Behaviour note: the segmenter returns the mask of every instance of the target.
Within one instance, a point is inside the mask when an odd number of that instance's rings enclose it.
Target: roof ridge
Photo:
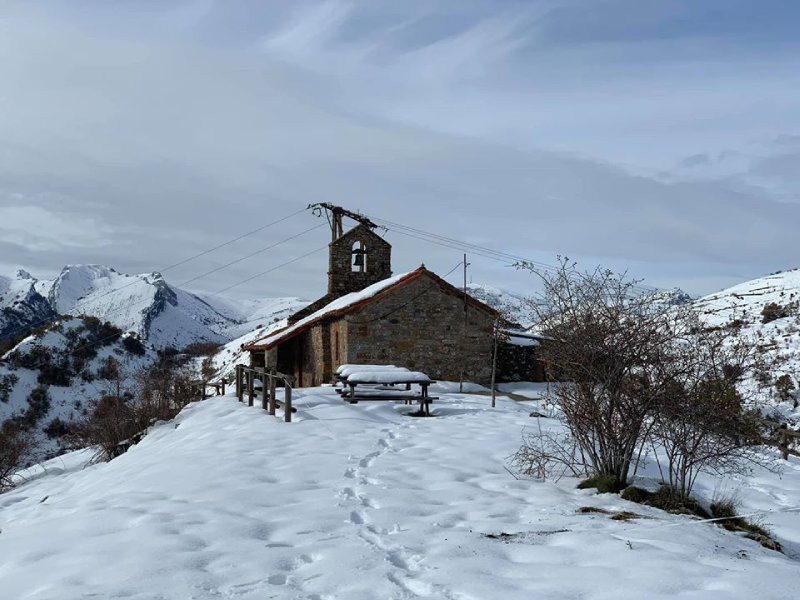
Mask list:
[[[447,292],[462,295],[462,291],[422,265],[415,270],[377,282],[358,292],[353,292],[337,298],[306,317],[283,329],[243,346],[243,350],[267,350],[302,333],[314,325],[324,320],[341,316],[385,296],[389,292],[424,275],[429,276],[433,281]],[[466,293],[467,301],[481,309],[499,316],[500,312]],[[383,288],[377,290],[373,295],[368,295],[358,299],[365,291],[384,283]],[[355,296],[351,302],[345,302],[339,307],[332,309],[328,308],[349,296]],[[395,280],[387,284],[390,278]]]

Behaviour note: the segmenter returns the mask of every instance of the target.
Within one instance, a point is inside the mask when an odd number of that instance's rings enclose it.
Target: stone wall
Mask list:
[[[536,351],[537,347],[533,345],[529,346],[523,346],[505,343],[500,343],[498,347],[497,368],[497,382],[512,382],[523,381],[542,382],[547,380],[544,367],[537,359]]]
[[[362,290],[366,287],[391,276],[391,245],[364,225],[359,225],[346,233],[338,240],[330,244],[329,251],[328,294],[334,298],[353,292]],[[352,253],[354,244],[362,243],[366,253],[366,269],[362,272],[352,270]]]
[[[463,367],[465,380],[488,384],[491,378],[493,314],[469,305],[467,311],[467,332],[465,337],[465,316],[463,299],[446,292],[431,278],[423,276],[395,290],[383,298],[366,305],[345,317],[347,325],[347,357],[341,363],[382,364],[393,364],[424,372],[436,379],[459,381]]]

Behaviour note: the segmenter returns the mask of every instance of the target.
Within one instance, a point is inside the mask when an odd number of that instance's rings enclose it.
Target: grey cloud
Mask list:
[[[360,13],[356,3],[343,21],[334,3],[318,37],[290,34],[299,13],[281,10],[266,24],[254,18],[249,31],[254,41],[268,29],[293,56],[262,46],[205,44],[213,31],[211,16],[224,14],[244,27],[241,15],[219,3],[182,4],[167,16],[190,30],[204,29],[200,42],[177,35],[170,41],[97,31],[86,11],[80,22],[21,10],[3,25],[0,53],[17,58],[0,61],[0,77],[13,92],[0,98],[0,210],[12,196],[103,233],[91,245],[40,249],[16,239],[0,239],[0,261],[46,271],[71,262],[100,262],[128,272],[156,270],[317,201],[337,202],[381,217],[549,262],[557,252],[622,268],[635,263],[639,275],[652,275],[662,281],[678,272],[701,288],[749,268],[754,276],[795,255],[791,242],[799,208],[720,182],[665,182],[614,163],[618,156],[636,155],[667,140],[670,123],[649,123],[665,102],[647,102],[647,82],[632,83],[633,96],[613,93],[613,81],[564,92],[550,80],[508,83],[518,64],[517,28],[510,22],[525,3],[511,5],[503,15],[486,14],[488,3],[474,2],[472,22],[461,12],[462,27],[440,32],[440,45],[430,44],[435,27],[419,39],[423,52],[402,52],[379,64],[362,53],[370,40],[347,28]],[[211,293],[326,244],[327,233],[322,228],[191,285]],[[243,295],[317,295],[324,284],[324,252],[236,288]],[[307,213],[167,274],[176,284],[317,224]],[[461,258],[458,250],[429,245],[390,231],[397,272],[424,263],[445,273]],[[471,273],[476,280],[522,287],[531,283],[501,264],[475,256]],[[628,141],[614,119],[648,123],[648,131],[629,124]],[[557,62],[541,69],[555,78],[566,63]],[[672,74],[658,84],[665,90],[681,78]],[[57,235],[58,227],[42,222],[45,237]],[[694,155],[717,156],[717,150],[704,148]],[[725,89],[703,99],[710,106]],[[679,139],[680,157],[690,154]],[[536,150],[549,144],[563,151]]]

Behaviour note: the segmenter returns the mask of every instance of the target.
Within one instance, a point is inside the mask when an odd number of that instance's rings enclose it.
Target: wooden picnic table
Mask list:
[[[430,416],[429,403],[437,398],[431,398],[428,392],[430,385],[437,382],[423,373],[395,367],[386,370],[370,369],[350,373],[342,382],[347,388],[342,393],[342,397],[351,403],[356,403],[360,400],[397,400],[402,399],[407,402],[419,400],[420,405],[420,412]],[[420,394],[409,393],[412,385],[420,385]],[[356,392],[357,386],[370,386],[367,392]],[[393,387],[399,385],[404,385],[406,390],[399,390]]]

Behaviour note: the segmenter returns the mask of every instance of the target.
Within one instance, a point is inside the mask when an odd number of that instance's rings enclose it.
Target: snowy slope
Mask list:
[[[309,302],[294,297],[284,298],[236,299],[198,294],[197,296],[212,306],[220,313],[232,320],[232,324],[223,331],[228,339],[233,339],[245,336],[258,328],[267,326],[282,320],[305,307]]]
[[[27,333],[30,328],[34,329],[54,319],[56,315],[46,298],[37,291],[35,286],[36,280],[26,271],[20,270],[12,277],[0,276],[0,340],[19,337]]]
[[[525,297],[510,291],[483,284],[472,283],[467,286],[468,292],[470,295],[497,310],[504,316],[512,322],[525,326],[530,325],[531,317],[531,311],[527,306],[527,302]]]
[[[33,428],[43,456],[59,450],[58,440],[46,436],[42,431],[56,418],[65,423],[79,418],[91,400],[98,399],[111,389],[111,383],[102,376],[103,365],[109,357],[114,359],[123,375],[133,376],[137,370],[152,363],[157,356],[152,349],[146,349],[142,355],[133,354],[122,345],[123,338],[109,339],[106,330],[89,329],[83,318],[68,318],[51,326],[48,330],[23,340],[0,359],[0,383],[10,384],[7,394],[0,395],[0,423],[12,417],[19,417],[31,408],[31,396],[37,388],[45,392],[47,400],[45,409],[37,416]],[[43,374],[49,365],[67,378],[63,381],[54,382]]]
[[[69,455],[27,473],[31,481],[0,497],[0,580],[5,598],[35,600],[68,600],[93,597],[150,600],[171,598],[260,600],[264,598],[361,600],[415,598],[474,600],[576,599],[615,600],[622,598],[674,599],[776,600],[795,597],[800,573],[799,562],[718,527],[623,501],[619,496],[575,489],[575,481],[545,482],[513,478],[505,469],[507,457],[518,447],[521,428],[534,425],[530,403],[514,403],[500,396],[497,409],[489,409],[487,397],[437,392],[436,419],[414,419],[402,415],[412,407],[382,402],[346,404],[330,388],[298,389],[294,401],[299,410],[292,424],[236,402],[231,396],[189,405],[174,422],[161,425],[128,453],[108,463],[85,467],[87,452]],[[781,477],[766,472],[726,484],[742,490],[745,511],[767,511],[779,540],[796,559],[800,550],[800,514],[789,512],[800,496],[800,465],[794,458]],[[607,514],[579,514],[580,506],[632,511],[645,517],[628,522],[611,520]],[[722,483],[709,480],[697,484],[706,491]],[[558,427],[556,421],[540,419],[542,428]]]
[[[266,318],[258,322],[252,330],[222,346],[212,359],[212,364],[217,377],[225,377],[231,382],[235,375],[235,368],[237,364],[249,364],[249,353],[242,351],[242,347],[264,337],[270,333],[287,327],[287,318],[276,320],[272,313],[268,313]],[[301,303],[299,307],[290,311],[290,314],[302,308],[305,303]]]
[[[783,374],[789,374],[797,385],[800,380],[800,312],[797,305],[800,300],[800,270],[792,270],[748,281],[697,300],[695,304],[705,322],[712,326],[727,328],[731,335],[746,340],[758,347],[760,354],[774,366],[770,370],[772,382]],[[786,315],[770,322],[763,323],[762,311],[768,303],[776,303],[785,309]],[[773,387],[758,386],[751,381],[752,389],[760,388],[765,399],[777,402],[776,392]]]

